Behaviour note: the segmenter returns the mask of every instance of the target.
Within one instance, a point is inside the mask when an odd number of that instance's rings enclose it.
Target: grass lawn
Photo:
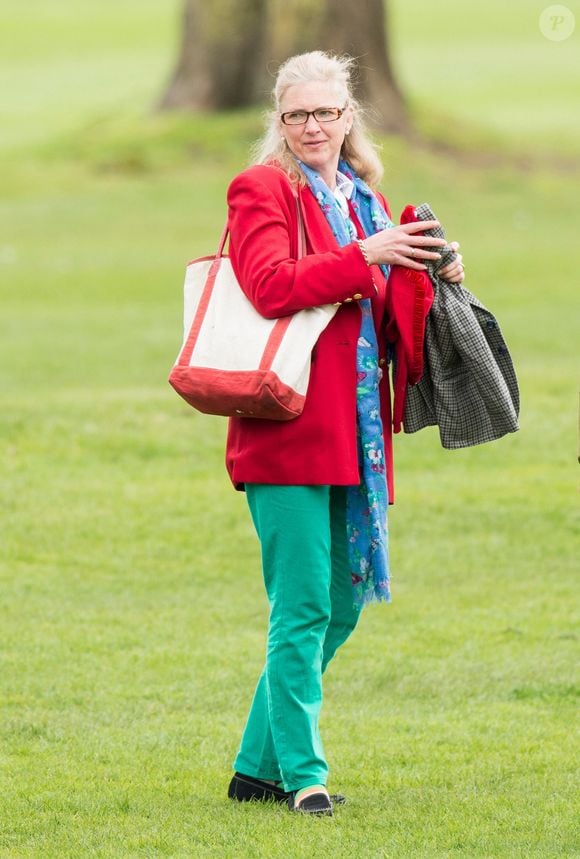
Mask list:
[[[358,631],[341,651],[327,677],[322,725],[333,789],[350,797],[331,820],[298,820],[282,808],[231,805],[225,797],[232,762],[263,657],[267,608],[260,578],[258,549],[242,495],[231,490],[223,465],[224,420],[197,415],[178,399],[165,380],[180,343],[181,285],[185,260],[212,249],[224,218],[224,191],[260,125],[257,111],[194,120],[145,116],[169,68],[177,3],[123,1],[90,10],[59,0],[38,4],[37,29],[11,0],[2,9],[0,71],[7,86],[8,131],[0,143],[0,261],[2,312],[0,316],[0,857],[311,857],[482,857],[579,857],[578,810],[577,432],[578,380],[574,365],[577,325],[577,174],[562,172],[560,159],[578,151],[580,127],[566,100],[574,87],[537,103],[538,126],[531,122],[532,89],[541,77],[547,90],[567,68],[578,70],[577,34],[559,47],[532,30],[543,4],[485,4],[469,26],[458,0],[445,4],[456,28],[429,3],[394,3],[397,59],[420,123],[442,135],[448,113],[450,138],[474,150],[484,139],[494,153],[528,152],[538,169],[517,171],[500,160],[482,168],[385,140],[385,191],[397,213],[409,202],[428,201],[464,251],[469,287],[497,314],[516,363],[522,394],[521,432],[493,444],[452,453],[441,448],[435,429],[396,438],[397,500],[390,517],[394,603],[365,611]],[[444,117],[431,107],[426,87],[436,49],[442,58],[431,82],[446,94]],[[482,62],[486,37],[493,46],[494,74]],[[526,70],[509,58],[524,51]]]

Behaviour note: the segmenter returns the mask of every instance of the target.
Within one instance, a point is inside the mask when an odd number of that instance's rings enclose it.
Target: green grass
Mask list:
[[[224,421],[194,414],[173,393],[165,380],[180,343],[181,284],[185,260],[213,248],[224,217],[224,191],[259,126],[259,111],[194,119],[145,116],[168,69],[176,4],[122,2],[98,9],[51,0],[23,15],[17,2],[4,3],[0,71],[10,86],[5,100],[10,132],[2,138],[0,374],[0,857],[308,857],[579,857],[577,818],[577,541],[577,332],[575,189],[570,177],[545,165],[579,144],[578,119],[553,105],[557,121],[533,125],[525,146],[544,167],[519,173],[498,162],[479,168],[385,140],[385,190],[397,214],[407,202],[429,201],[465,254],[469,286],[498,316],[512,351],[522,388],[521,431],[499,442],[465,451],[443,452],[435,430],[396,440],[397,502],[390,515],[394,604],[368,610],[327,676],[323,729],[333,789],[347,792],[350,802],[330,820],[297,820],[282,808],[231,806],[225,798],[230,769],[264,651],[267,610],[260,580],[258,549],[242,496],[231,489],[223,465]],[[526,120],[530,81],[509,59],[525,40],[538,70],[546,47],[543,37],[518,26],[523,4],[486,3],[463,18],[457,1],[445,5],[456,16],[453,34],[431,3],[398,4],[394,15],[399,65],[421,122],[444,133],[444,121],[430,109],[424,74],[436,50],[441,58],[429,84],[444,90],[451,138],[475,151],[483,140],[497,153],[520,150],[519,130],[492,110],[492,92]],[[467,79],[440,47],[474,58],[500,18],[504,35],[489,45],[505,74]],[[32,59],[22,80],[22,43]],[[139,70],[133,79],[120,73],[130,66]]]
[[[544,37],[539,28],[539,15],[551,4],[538,0],[512,0],[508,3],[492,2],[469,4],[456,0],[438,4],[423,0],[406,3],[392,2],[393,50],[402,83],[416,105],[426,110],[441,122],[441,131],[454,138],[457,133],[457,124],[467,123],[488,135],[499,135],[510,149],[522,152],[544,148],[568,156],[578,164],[578,139],[580,135],[580,118],[573,106],[580,99],[580,53],[578,49],[579,0],[563,4],[576,15],[576,30],[569,39],[557,43]]]

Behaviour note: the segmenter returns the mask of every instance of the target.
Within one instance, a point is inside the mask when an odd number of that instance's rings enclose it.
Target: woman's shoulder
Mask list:
[[[280,188],[287,189],[291,189],[291,181],[287,173],[277,163],[273,162],[268,164],[258,164],[250,166],[236,175],[232,180],[230,184],[230,188],[241,187],[247,187],[248,185],[265,186],[275,191]]]

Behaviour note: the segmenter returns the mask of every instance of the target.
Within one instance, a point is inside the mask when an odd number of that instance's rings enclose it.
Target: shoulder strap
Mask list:
[[[298,228],[298,259],[303,258],[306,254],[306,237],[304,217],[303,216],[300,198],[298,193],[294,192],[295,196],[297,212]]]

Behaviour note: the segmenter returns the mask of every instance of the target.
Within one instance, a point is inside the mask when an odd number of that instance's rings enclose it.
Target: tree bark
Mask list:
[[[257,102],[255,66],[264,61],[262,53],[265,40],[266,0],[185,0],[181,34],[181,42],[178,60],[168,87],[159,104],[160,109],[221,109],[247,105]]]
[[[395,77],[390,54],[387,23],[387,10],[384,0],[326,0],[320,31],[320,43],[323,48],[339,54],[349,54],[357,60],[359,69],[358,78],[355,82],[355,95],[364,105],[368,105],[367,119],[369,123],[390,132],[405,133],[410,130],[410,123],[403,96]]]
[[[354,56],[360,66],[355,88],[357,97],[370,108],[366,116],[370,124],[391,132],[408,133],[410,125],[402,93],[396,81],[390,57],[386,19],[385,0],[295,0],[185,0],[179,57],[170,83],[158,106],[162,109],[207,110],[240,107],[266,101],[273,84],[275,70],[281,61],[294,54],[319,48]]]

